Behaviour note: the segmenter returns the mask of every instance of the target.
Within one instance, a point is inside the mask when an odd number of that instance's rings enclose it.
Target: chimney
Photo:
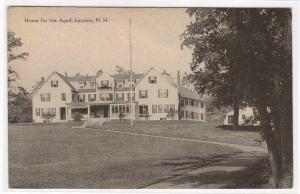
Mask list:
[[[68,75],[65,71],[65,77],[68,77]]]
[[[179,90],[181,86],[181,84],[180,71],[177,71],[177,86]]]

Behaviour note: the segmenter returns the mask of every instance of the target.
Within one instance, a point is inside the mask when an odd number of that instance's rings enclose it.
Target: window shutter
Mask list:
[[[40,95],[41,101],[43,101],[43,97],[41,93]]]

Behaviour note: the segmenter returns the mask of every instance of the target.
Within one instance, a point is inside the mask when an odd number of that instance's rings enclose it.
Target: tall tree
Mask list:
[[[240,106],[245,103],[254,107],[258,110],[259,118],[261,122],[261,127],[265,135],[272,168],[272,177],[271,182],[276,187],[291,187],[292,181],[292,96],[292,73],[291,40],[291,11],[288,9],[235,9],[213,8],[193,8],[186,11],[193,19],[183,35],[183,45],[187,46],[193,49],[193,60],[191,65],[192,73],[191,77],[199,91],[206,89],[214,98],[215,104],[223,104]],[[204,62],[204,66],[200,65]]]
[[[18,59],[26,60],[26,58],[28,55],[28,53],[27,52],[15,53],[15,50],[18,48],[23,46],[23,44],[20,38],[15,37],[15,33],[11,31],[8,31],[8,43],[7,47],[8,59],[8,87],[12,86],[11,85],[11,83],[15,82],[19,77],[18,73],[11,67],[11,62],[15,60],[20,60]]]

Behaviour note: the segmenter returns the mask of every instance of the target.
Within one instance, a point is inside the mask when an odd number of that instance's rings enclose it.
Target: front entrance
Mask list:
[[[147,117],[149,113],[148,110],[148,106],[146,105],[140,105],[139,107],[139,111],[140,117]]]
[[[90,118],[109,118],[109,105],[91,105],[90,108]]]
[[[60,120],[66,120],[66,108],[64,107],[60,107]]]

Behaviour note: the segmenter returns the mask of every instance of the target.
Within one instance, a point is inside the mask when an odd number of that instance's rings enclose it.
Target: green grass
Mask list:
[[[110,188],[139,188],[159,182],[168,178],[183,174],[194,169],[230,158],[239,154],[238,150],[222,146],[193,142],[180,141],[113,133],[87,129],[72,129],[69,124],[49,124],[20,126],[11,124],[8,129],[9,143],[9,187],[14,188],[99,188],[103,189]],[[224,131],[217,128],[209,128],[209,124],[188,122],[168,121],[161,121],[157,122],[136,122],[133,128],[127,123],[106,123],[100,128],[117,130],[134,131],[158,135],[183,137],[187,138],[225,141],[231,137],[231,143],[237,143],[248,144],[257,133]],[[244,133],[249,135],[242,135]]]

